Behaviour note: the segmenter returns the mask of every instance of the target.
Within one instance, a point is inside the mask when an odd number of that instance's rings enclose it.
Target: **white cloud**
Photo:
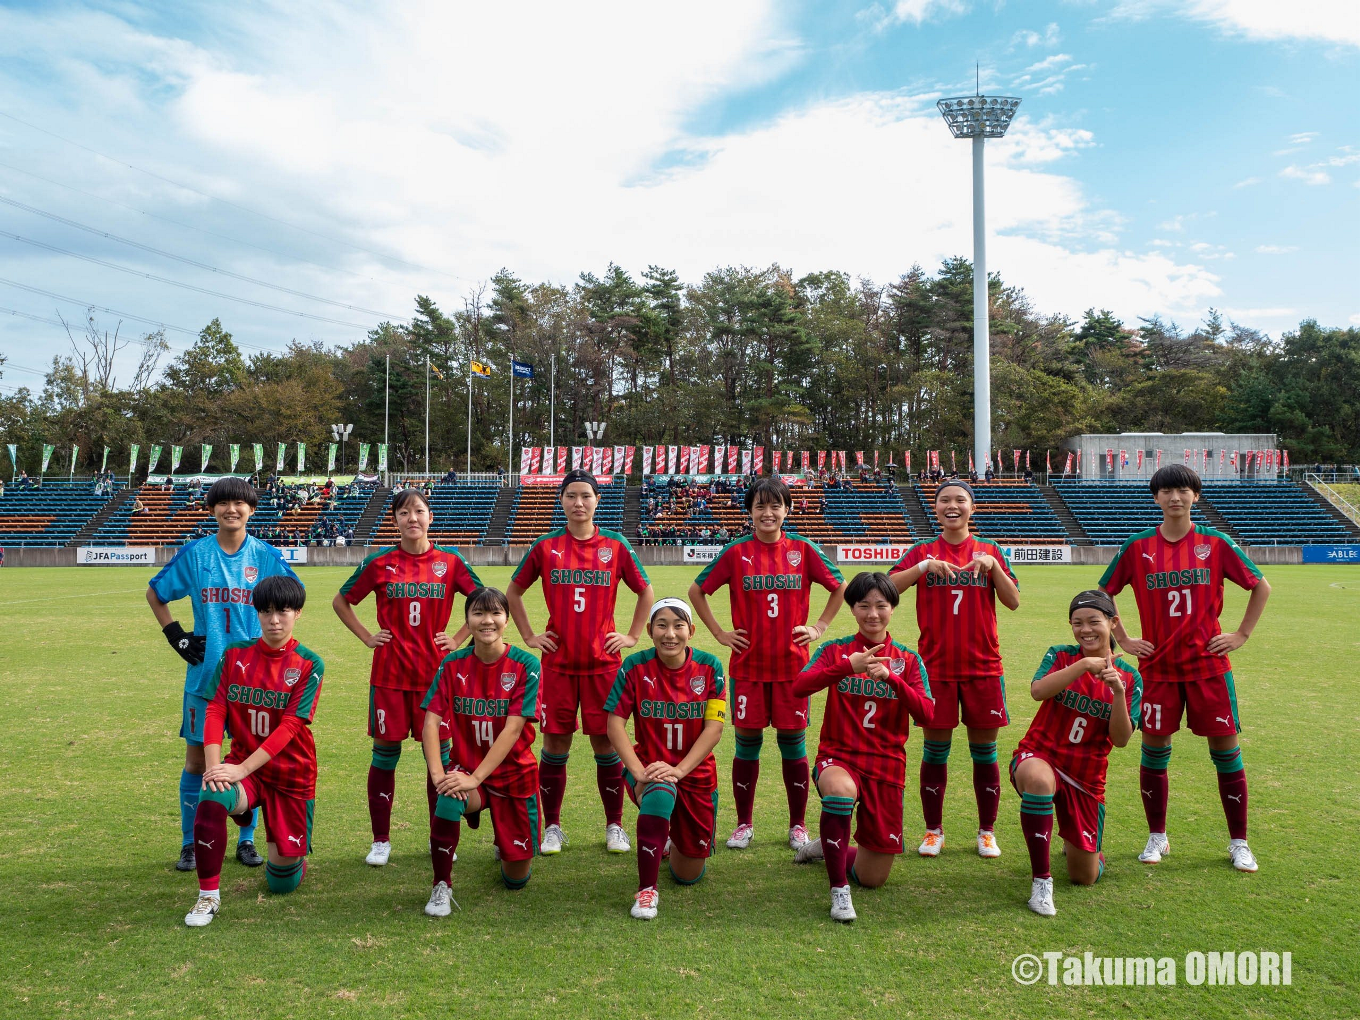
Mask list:
[[[1253,176],[1242,180],[1233,185],[1234,188],[1239,188],[1251,186],[1262,183],[1262,178]]]
[[[1351,0],[1295,0],[1286,4],[1275,0],[1123,0],[1111,13],[1111,17],[1144,18],[1156,15],[1180,16],[1211,24],[1226,34],[1259,41],[1302,39],[1351,46],[1360,46],[1360,19]]]
[[[1022,45],[1028,48],[1032,48],[1039,45],[1050,46],[1057,45],[1061,40],[1061,33],[1057,23],[1049,23],[1043,33],[1033,30],[1022,30],[1015,33],[1011,40],[1011,48]]]
[[[1291,164],[1280,171],[1278,175],[1284,178],[1300,180],[1309,185],[1315,186],[1324,185],[1331,183],[1331,176],[1324,171],[1298,167]]]
[[[1314,131],[1295,133],[1289,137],[1289,142],[1294,145],[1304,145],[1310,143],[1319,137],[1319,133]]]
[[[1360,313],[1356,313],[1349,316],[1348,322],[1352,325],[1360,326]]]
[[[1067,54],[1059,53],[1050,56],[1026,68],[1025,72],[1030,74],[1051,69],[1057,68],[1066,63],[1070,63],[1073,59],[1071,55]]]
[[[870,23],[874,31],[881,31],[893,25],[910,22],[918,26],[927,21],[940,17],[949,17],[966,13],[970,7],[966,0],[896,0],[889,9],[879,3],[875,3],[857,13],[856,18]]]
[[[1235,321],[1242,322],[1254,319],[1276,319],[1292,317],[1299,314],[1298,309],[1291,307],[1265,307],[1261,308],[1226,308],[1220,309],[1227,317]]]
[[[1269,244],[1263,244],[1257,246],[1254,250],[1259,254],[1277,255],[1288,254],[1299,250],[1297,246],[1285,246]]]

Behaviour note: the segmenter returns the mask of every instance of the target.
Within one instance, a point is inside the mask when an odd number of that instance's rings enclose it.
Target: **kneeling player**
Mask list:
[[[531,749],[536,734],[531,722],[539,713],[539,663],[531,654],[507,644],[503,637],[509,621],[509,604],[505,593],[493,588],[478,588],[465,602],[466,625],[473,638],[472,643],[449,654],[441,663],[425,697],[422,742],[430,777],[438,795],[432,820],[431,853],[435,884],[424,911],[431,916],[447,916],[451,909],[451,875],[464,817],[474,829],[479,824],[480,812],[489,807],[502,878],[507,889],[520,890],[529,882],[532,859],[540,848],[539,770]],[[441,740],[450,741],[447,761],[441,757]]]
[[[795,697],[829,689],[813,775],[822,803],[819,838],[800,849],[795,859],[800,863],[824,857],[831,887],[831,918],[842,923],[856,920],[848,878],[865,887],[879,887],[886,881],[895,855],[902,853],[903,802],[906,770],[905,747],[912,717],[922,726],[934,707],[925,668],[917,654],[892,640],[887,627],[900,596],[889,576],[878,572],[858,574],[846,588],[846,599],[859,626],[858,634],[824,643],[793,684]],[[849,847],[851,818],[858,803],[858,823],[854,835],[858,848]]]
[[[254,590],[253,603],[260,624],[261,638],[227,645],[208,686],[204,728],[205,770],[194,823],[199,898],[184,922],[193,928],[209,925],[220,908],[219,886],[229,815],[239,820],[261,807],[268,839],[266,873],[269,890],[285,894],[297,888],[305,873],[305,856],[310,851],[317,764],[311,728],[325,668],[320,658],[293,639],[293,630],[306,598],[302,584],[295,577],[279,575],[260,579]],[[224,729],[231,733],[230,750],[222,760]]]
[[[715,760],[712,753],[722,734],[726,693],[722,664],[714,655],[688,647],[694,629],[689,607],[683,600],[666,597],[653,605],[648,627],[655,649],[633,654],[624,661],[606,703],[608,735],[624,766],[623,778],[630,796],[640,809],[637,826],[639,886],[631,911],[633,918],[650,919],[657,917],[659,868],[669,838],[669,867],[674,880],[686,886],[702,879],[715,836],[718,794]],[[625,723],[632,714],[637,745],[629,741]]]
[[[1140,717],[1142,681],[1138,671],[1113,656],[1113,631],[1117,618],[1114,600],[1102,590],[1080,592],[1070,603],[1069,620],[1077,644],[1050,647],[1031,684],[1031,695],[1042,704],[1014,754],[1010,768],[1012,782],[1021,797],[1020,818],[1032,865],[1032,884],[1028,908],[1046,917],[1056,914],[1050,868],[1050,844],[1055,810],[1064,844],[1068,874],[1075,884],[1093,885],[1103,872],[1104,856],[1100,851],[1105,812],[1104,793],[1108,758],[1111,746],[1126,746]]]

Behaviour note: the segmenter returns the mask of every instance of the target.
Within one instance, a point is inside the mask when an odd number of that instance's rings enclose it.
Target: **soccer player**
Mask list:
[[[698,576],[688,593],[697,613],[719,643],[732,649],[730,668],[736,747],[731,777],[738,824],[726,843],[729,848],[746,849],[753,840],[753,809],[765,727],[775,727],[789,814],[788,842],[794,851],[809,841],[805,820],[810,778],[805,739],[809,708],[807,698],[792,694],[792,681],[807,662],[810,643],[820,638],[843,604],[845,587],[841,573],[816,544],[783,528],[793,502],[790,490],[780,478],[758,478],[747,488],[743,502],[751,521],[752,533],[728,544]],[[727,584],[734,630],[721,628],[706,597]],[[808,625],[812,584],[820,584],[831,593],[818,621]]]
[[[628,541],[620,533],[599,528],[593,523],[599,495],[596,479],[590,472],[577,469],[566,473],[558,494],[567,519],[566,527],[547,532],[531,546],[516,569],[507,590],[512,617],[527,646],[541,651],[542,667],[543,741],[539,775],[545,826],[540,851],[546,855],[560,852],[567,841],[559,820],[566,784],[566,768],[580,708],[580,724],[594,751],[598,790],[604,808],[606,850],[623,854],[631,849],[622,821],[623,797],[622,762],[610,743],[604,706],[621,662],[620,650],[637,645],[655,596],[646,573]],[[524,592],[540,578],[548,611],[547,628],[535,633],[523,601]],[[638,595],[629,631],[617,631],[614,614],[620,580]]]
[[[210,924],[220,908],[220,874],[225,851],[228,815],[241,819],[262,806],[268,840],[267,886],[274,893],[288,893],[297,888],[306,873],[305,858],[310,851],[317,766],[312,726],[324,673],[323,661],[292,636],[305,601],[305,589],[295,577],[277,575],[261,579],[253,592],[261,637],[229,644],[220,657],[204,691],[208,703],[203,735],[206,764],[194,822],[199,895],[184,923],[196,928]],[[230,732],[230,751],[222,758],[223,733]]]
[[[411,487],[396,493],[390,509],[400,538],[398,545],[370,554],[343,585],[331,603],[339,619],[374,653],[371,666],[368,734],[373,740],[373,754],[366,784],[373,843],[364,861],[374,867],[386,866],[391,856],[390,826],[395,792],[395,772],[406,736],[420,741],[425,713],[420,705],[442,658],[462,641],[465,631],[449,639],[446,632],[456,594],[468,595],[482,585],[457,549],[435,545],[427,538],[433,515],[426,495]],[[372,634],[359,619],[353,608],[372,592],[375,596],[378,631]],[[432,825],[436,800],[435,786],[427,774],[425,791]]]
[[[1183,713],[1193,733],[1207,738],[1229,831],[1229,856],[1235,869],[1254,873],[1259,866],[1247,843],[1247,783],[1239,746],[1240,724],[1229,654],[1244,645],[1258,623],[1271,591],[1267,580],[1230,537],[1192,520],[1191,512],[1201,493],[1201,479],[1184,465],[1169,465],[1154,472],[1149,487],[1164,516],[1159,527],[1136,533],[1124,543],[1100,580],[1100,587],[1114,597],[1128,585],[1134,585],[1142,638],[1131,638],[1120,623],[1114,633],[1122,649],[1138,657],[1144,679],[1140,784],[1150,833],[1140,860],[1154,865],[1170,852],[1166,824],[1172,735],[1180,728]],[[1244,615],[1237,630],[1224,634],[1219,627],[1225,578],[1251,592]]]
[[[682,599],[664,598],[653,604],[648,629],[655,648],[630,655],[623,663],[606,703],[609,738],[624,764],[624,781],[639,812],[637,825],[639,885],[630,912],[637,919],[655,919],[659,906],[658,879],[661,860],[670,846],[668,864],[673,880],[682,885],[693,885],[702,878],[715,840],[718,795],[716,765],[712,750],[720,740],[726,704],[726,691],[721,661],[709,653],[689,647],[694,627],[689,607]],[[632,715],[636,744],[629,740],[625,722]]]
[[[937,538],[913,544],[891,570],[892,579],[900,592],[915,585],[920,651],[929,673],[934,702],[931,717],[924,725],[920,789],[926,831],[917,852],[923,856],[937,856],[944,846],[943,809],[953,731],[962,721],[967,730],[978,813],[977,852],[986,859],[1001,855],[993,832],[999,808],[1001,786],[996,747],[997,730],[1009,723],[997,629],[997,600],[1013,611],[1019,607],[1018,583],[1002,550],[992,541],[970,534],[969,524],[974,508],[973,490],[967,482],[953,478],[942,483],[935,493],[934,511],[943,533]]]
[[[931,711],[932,688],[919,655],[893,640],[887,627],[901,596],[891,579],[880,571],[856,574],[844,592],[859,629],[855,635],[823,643],[793,683],[794,695],[804,697],[827,688],[827,699],[813,773],[822,802],[819,837],[798,850],[795,860],[800,863],[823,857],[831,888],[831,918],[847,924],[856,918],[848,880],[865,887],[879,887],[886,882],[895,856],[902,852],[906,750],[911,718],[921,724]],[[851,816],[857,811],[856,847],[850,847]]]
[[[182,844],[176,870],[195,871],[194,822],[205,765],[203,730],[207,700],[205,691],[227,643],[260,637],[260,624],[252,606],[253,588],[264,578],[280,575],[298,579],[276,548],[248,534],[246,526],[259,501],[254,487],[241,478],[225,477],[213,482],[204,500],[218,524],[217,533],[186,543],[150,581],[146,597],[157,622],[174,651],[187,663],[180,735],[186,742],[185,763],[179,786]],[[264,863],[254,844],[255,816],[252,812],[237,838],[236,859],[245,866],[256,867]],[[194,620],[192,632],[186,632],[171,612],[168,603],[189,597]]]
[[[1101,850],[1105,812],[1105,783],[1110,748],[1126,746],[1140,717],[1142,681],[1138,671],[1114,656],[1113,630],[1118,616],[1113,599],[1102,590],[1080,592],[1069,604],[1069,621],[1076,644],[1050,646],[1032,682],[1031,695],[1041,705],[1013,755],[1010,767],[1011,782],[1021,797],[1020,822],[1031,860],[1032,880],[1028,908],[1044,917],[1055,915],[1050,856],[1054,812],[1065,848],[1067,872],[1074,884],[1093,885],[1104,871],[1104,856]]]
[[[452,872],[463,819],[476,828],[483,808],[490,809],[495,849],[505,887],[514,891],[526,887],[540,840],[538,769],[531,747],[536,735],[532,721],[539,713],[539,660],[503,640],[510,616],[506,594],[494,588],[479,588],[465,602],[465,620],[474,640],[443,658],[425,696],[422,744],[431,780],[438,794],[433,820],[430,851],[435,881],[424,913],[438,918],[450,914]]]

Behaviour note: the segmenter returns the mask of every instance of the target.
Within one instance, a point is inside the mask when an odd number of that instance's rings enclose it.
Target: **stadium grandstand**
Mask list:
[[[44,480],[40,483],[10,482],[0,500],[0,546],[58,548],[68,546],[125,486],[113,479],[103,483],[92,480]]]
[[[501,488],[495,481],[461,481],[418,484],[429,500],[433,518],[428,534],[431,541],[443,545],[480,545],[485,540]],[[396,487],[387,495],[369,540],[371,545],[389,545],[398,543],[396,527],[391,514],[392,499],[401,487]]]
[[[515,487],[504,535],[504,545],[525,546],[531,544],[546,532],[566,525],[566,519],[560,503],[557,487],[549,485],[524,485]],[[611,481],[599,487],[599,501],[594,520],[603,529],[624,532],[626,481],[622,476],[614,476]]]
[[[1036,485],[1020,481],[995,481],[973,484],[975,507],[970,526],[974,533],[1004,544],[1060,544],[1068,537],[1065,528]],[[912,486],[932,529],[932,536],[938,535],[941,530],[932,510],[938,483],[928,482]]]

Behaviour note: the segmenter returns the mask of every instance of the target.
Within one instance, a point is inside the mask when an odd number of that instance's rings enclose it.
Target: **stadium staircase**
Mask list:
[[[1091,541],[1075,517],[1054,488],[1050,485],[1038,486],[1040,492],[1066,532],[1068,544],[1075,546],[1079,545],[1086,546],[1091,545]]]
[[[969,529],[974,533],[1002,544],[1053,545],[1063,543],[1068,533],[1036,485],[1020,481],[1004,481],[974,485],[974,510]],[[925,536],[939,534],[938,523],[934,520],[933,505],[938,486],[932,482],[913,486],[924,515],[929,513],[930,527]]]
[[[630,542],[637,541],[637,530],[641,517],[641,486],[630,486],[625,489],[622,533]]]
[[[1244,544],[1242,537],[1235,531],[1230,523],[1207,498],[1202,498],[1199,505],[1205,519],[1209,526],[1229,536],[1240,544]]]
[[[1304,494],[1310,497],[1315,504],[1332,516],[1348,535],[1350,542],[1360,542],[1360,525],[1332,502],[1310,482],[1300,487]]]
[[[1209,482],[1204,485],[1202,505],[1206,504],[1206,519],[1211,510],[1231,524],[1233,537],[1243,545],[1300,544],[1344,544],[1357,540],[1353,531],[1335,508],[1317,502],[1314,491],[1290,481],[1257,481],[1253,482]]]
[[[67,545],[72,547],[84,545],[91,540],[102,526],[120,509],[125,509],[134,497],[137,490],[130,486],[123,486],[117,493],[71,540]]]
[[[935,523],[932,517],[928,515],[918,497],[913,484],[907,484],[899,493],[904,509],[911,526],[916,542],[927,539],[935,534]]]
[[[488,527],[484,544],[488,546],[502,546],[507,544],[507,529],[515,502],[516,488],[504,487],[498,494]]]
[[[392,491],[391,487],[375,487],[371,494],[368,503],[355,526],[355,545],[366,546],[370,544],[372,537],[390,499]]]

